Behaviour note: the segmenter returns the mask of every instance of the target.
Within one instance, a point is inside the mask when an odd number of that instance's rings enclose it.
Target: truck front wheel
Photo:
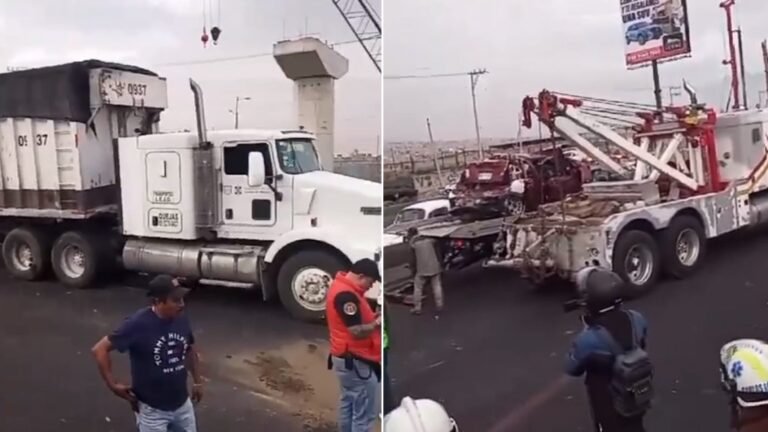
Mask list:
[[[658,279],[660,263],[659,249],[653,236],[643,231],[637,230],[630,230],[621,234],[614,245],[612,265],[613,271],[626,281],[629,297],[636,297],[648,293]]]
[[[91,234],[75,231],[69,231],[61,235],[54,244],[51,254],[54,272],[59,280],[65,285],[74,288],[87,288],[95,282],[99,273],[99,264],[104,257],[98,246],[97,240]]]
[[[3,259],[7,270],[15,278],[28,281],[39,280],[47,274],[50,268],[49,256],[51,245],[50,235],[42,230],[30,227],[13,229],[5,238],[3,242]]]
[[[331,283],[337,272],[343,270],[345,266],[343,260],[333,254],[323,251],[315,250],[299,252],[289,257],[280,267],[277,278],[278,291],[281,302],[293,317],[305,321],[318,321],[323,319],[325,315],[326,296]]]
[[[665,273],[675,278],[680,279],[687,277],[696,271],[701,263],[706,250],[706,236],[701,222],[693,216],[681,215],[673,219],[668,227],[660,235],[660,248],[662,255],[662,260]]]

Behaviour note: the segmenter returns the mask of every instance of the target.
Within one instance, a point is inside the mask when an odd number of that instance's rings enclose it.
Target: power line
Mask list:
[[[384,76],[384,79],[394,80],[407,79],[415,79],[436,78],[449,77],[466,76],[470,73],[466,72],[461,72],[459,73],[444,73],[436,74],[414,75],[396,75]]]
[[[232,61],[245,60],[263,57],[272,56],[274,52],[264,52],[238,56],[222,57],[207,59],[191,60],[156,64],[153,66],[160,67],[181,66],[192,65],[216,63],[223,62]],[[358,40],[349,40],[328,44],[331,46],[354,44],[359,43]]]

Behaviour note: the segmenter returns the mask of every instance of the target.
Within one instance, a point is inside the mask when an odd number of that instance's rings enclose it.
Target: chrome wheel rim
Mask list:
[[[325,302],[328,290],[332,280],[332,276],[327,272],[315,267],[308,267],[300,270],[295,274],[292,280],[292,290],[294,297],[301,306],[308,310],[315,312],[321,311],[325,309]]]
[[[636,244],[631,247],[626,256],[625,263],[625,270],[630,282],[635,285],[643,285],[649,281],[653,273],[654,269],[653,254],[648,246],[641,244]]]
[[[695,265],[699,258],[701,249],[701,241],[697,233],[693,229],[687,228],[678,233],[676,244],[676,253],[680,264],[688,267]]]
[[[85,272],[86,266],[86,261],[84,252],[76,245],[67,245],[62,252],[60,260],[60,267],[63,273],[68,277],[72,279],[80,278]]]
[[[13,250],[12,259],[14,267],[22,271],[27,271],[31,270],[34,264],[34,258],[31,247],[25,243],[17,243]]]

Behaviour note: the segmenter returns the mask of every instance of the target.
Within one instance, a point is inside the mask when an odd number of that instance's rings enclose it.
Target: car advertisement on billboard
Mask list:
[[[630,69],[645,66],[654,61],[667,61],[688,56],[691,51],[689,31],[687,0],[620,0],[624,34],[626,63]]]

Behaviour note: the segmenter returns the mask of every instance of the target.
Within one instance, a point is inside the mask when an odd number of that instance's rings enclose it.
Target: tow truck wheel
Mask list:
[[[61,235],[54,244],[51,254],[51,260],[53,264],[53,269],[59,281],[69,287],[82,289],[91,286],[97,279],[104,254],[99,249],[97,240],[91,234],[75,231],[69,231]]]
[[[344,262],[338,257],[333,254],[318,250],[313,251],[303,251],[289,257],[280,268],[277,279],[279,297],[283,305],[293,317],[306,321],[318,321],[323,319],[325,315],[326,295],[336,273],[344,268]]]
[[[653,236],[643,231],[635,230],[630,230],[621,234],[614,245],[612,269],[627,282],[629,297],[637,297],[649,292],[659,277],[660,264],[659,249]]]
[[[50,234],[37,228],[15,228],[4,238],[2,251],[5,267],[14,278],[29,281],[39,280],[47,274],[50,269],[49,255],[51,246]]]
[[[681,215],[673,219],[667,229],[662,232],[660,238],[660,248],[662,255],[663,270],[668,275],[678,279],[684,278],[695,272],[703,260],[706,249],[706,236],[701,222],[693,216]]]

